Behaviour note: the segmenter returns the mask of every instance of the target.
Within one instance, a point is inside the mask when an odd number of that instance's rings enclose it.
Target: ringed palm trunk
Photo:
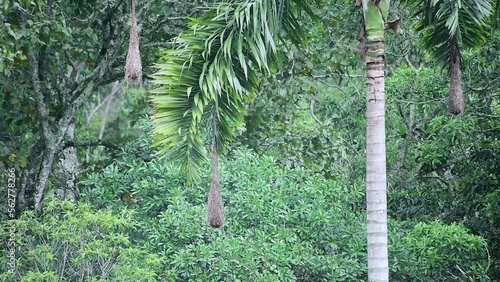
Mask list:
[[[386,159],[385,136],[385,88],[384,65],[384,20],[383,11],[388,9],[388,3],[384,2],[376,3],[369,1],[364,1],[363,10],[365,22],[366,52],[367,79],[366,86],[367,95],[366,99],[367,103],[366,116],[367,127],[366,146],[366,174],[367,228],[368,264],[368,281],[388,281],[388,262],[386,184]],[[385,4],[385,7],[378,7]]]

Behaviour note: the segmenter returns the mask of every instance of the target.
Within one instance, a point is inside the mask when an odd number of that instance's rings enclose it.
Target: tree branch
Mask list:
[[[364,78],[365,76],[366,75],[356,74],[347,74],[335,73],[331,73],[333,74],[315,75],[310,76],[315,79],[333,78],[335,78],[335,76],[341,76],[353,78],[355,77],[358,78]]]
[[[471,113],[472,116],[483,117],[491,118],[496,119],[500,118],[500,115],[482,114],[484,113]]]
[[[52,133],[50,130],[47,109],[41,89],[41,86],[39,76],[38,61],[32,50],[29,51],[27,55],[29,63],[31,69],[32,81],[38,116],[44,139],[48,140],[52,137]]]
[[[102,102],[98,103],[98,105],[88,114],[86,120],[87,118],[87,125],[91,121],[95,113],[105,104],[114,96],[117,91],[116,89],[116,91],[112,89],[110,93],[106,98],[104,98]],[[120,85],[121,87],[121,84]]]
[[[315,116],[314,111],[315,100],[313,99],[311,99],[309,107],[310,113],[312,117],[315,121],[321,125],[323,125],[323,123]]]
[[[141,52],[144,49],[159,47],[168,48],[173,48],[171,47],[175,44],[172,42],[168,41],[166,42],[155,42],[143,44],[140,49],[141,49]]]
[[[109,69],[109,65],[115,60],[120,48],[123,44],[127,35],[124,33],[117,43],[115,47],[107,50],[110,52],[105,55],[103,60],[94,69],[91,73],[78,83],[78,87],[72,92],[73,96],[70,102],[67,106],[63,116],[59,121],[59,128],[65,130],[77,112],[88,99],[89,96],[92,95],[92,91],[84,91],[90,85],[94,86],[99,85],[103,78],[107,69]],[[65,134],[59,134],[60,137],[63,138]]]
[[[64,144],[62,148],[58,153],[69,147],[85,147],[102,146],[115,150],[121,150],[123,149],[119,146],[108,141],[101,140],[98,140],[94,141],[69,141]]]
[[[500,79],[500,77],[498,77],[494,79],[490,81],[489,81],[487,85],[481,88],[475,88],[470,85],[467,85],[466,87],[471,90],[476,92],[480,92],[488,90],[488,89],[493,83],[494,82],[499,79]]]

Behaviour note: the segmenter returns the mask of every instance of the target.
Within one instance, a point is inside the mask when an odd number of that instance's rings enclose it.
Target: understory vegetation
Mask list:
[[[195,29],[205,24],[213,24],[213,30],[225,31],[225,16],[212,21],[199,17],[216,15],[210,1],[147,0],[141,1],[37,1],[0,1],[0,194],[0,281],[249,281],[368,281],[366,172],[366,68],[360,57],[361,14],[352,1],[281,1],[293,4],[291,12],[277,17],[294,28],[282,30],[278,21],[252,35],[267,40],[257,47],[244,43],[250,36],[238,34],[237,41],[205,53],[203,38],[211,38],[213,45],[223,41],[209,37],[211,29]],[[452,89],[463,94],[458,115],[449,114],[450,73],[435,59],[436,50],[422,48],[431,31],[417,26],[424,16],[410,7],[423,1],[392,3],[390,15],[401,19],[402,34],[385,34],[385,122],[389,276],[391,281],[500,281],[500,60],[499,1],[476,0],[493,9],[477,47],[460,49],[460,89]],[[240,85],[241,96],[230,96],[231,87],[216,89],[217,76],[212,74],[213,84],[192,77],[192,84],[176,85],[188,66],[203,77],[203,61],[213,53],[218,54],[226,80],[232,72],[247,79],[248,84]],[[130,13],[133,3],[137,5],[138,35],[143,85],[136,88],[124,81]],[[207,194],[214,187],[220,188],[224,215],[223,227],[215,229],[207,224]],[[163,79],[172,85],[157,86],[152,79],[165,62],[178,67],[165,70]],[[164,109],[163,130],[166,138],[160,139],[153,118]],[[203,87],[222,94],[202,102]],[[228,3],[267,2],[258,0],[222,1],[229,12]],[[195,53],[194,65],[178,63]],[[252,59],[230,61],[234,52]],[[158,152],[172,148],[175,153],[162,157]],[[182,42],[189,52],[173,48]],[[210,150],[217,166],[208,164]],[[258,60],[269,57],[272,50],[269,66]],[[186,176],[186,167],[199,173]],[[276,29],[281,39],[273,41]],[[175,96],[161,96],[162,90]],[[214,180],[214,166],[220,173]],[[262,13],[262,22],[271,14]],[[173,127],[171,120],[183,126]],[[464,37],[470,29],[463,27]],[[196,109],[187,107],[194,101]],[[224,108],[217,117],[218,106]]]
[[[364,281],[366,269],[365,219],[363,189],[360,185],[349,185],[314,174],[304,168],[282,168],[272,156],[259,156],[247,149],[236,150],[228,161],[224,162],[221,171],[227,217],[226,227],[221,230],[210,228],[205,224],[206,194],[206,180],[196,187],[187,187],[171,164],[154,160],[146,161],[133,157],[138,148],[148,150],[135,142],[128,146],[129,150],[100,172],[91,174],[82,182],[80,202],[61,201],[52,196],[45,201],[43,214],[37,218],[32,211],[9,223],[15,227],[17,242],[20,246],[18,268],[15,277],[23,281],[60,281],[61,277],[70,281],[80,280],[133,281],[189,281]],[[489,263],[485,240],[458,225],[448,225],[438,221],[419,223],[390,219],[391,276],[396,281],[442,281],[452,277],[478,280],[486,277],[485,273]],[[12,276],[2,274],[4,280]]]

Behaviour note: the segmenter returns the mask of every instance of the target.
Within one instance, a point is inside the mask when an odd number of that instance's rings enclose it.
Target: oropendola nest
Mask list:
[[[450,84],[448,101],[449,111],[451,114],[458,115],[464,113],[464,100],[463,91],[461,85],[461,77],[460,62],[460,58],[458,54],[454,56],[452,52],[452,56],[450,64]]]
[[[139,38],[137,28],[137,21],[135,11],[135,0],[131,0],[131,26],[128,52],[126,60],[125,73],[125,80],[129,82],[134,82],[140,85],[142,82],[142,67],[140,54],[139,47]]]
[[[212,181],[208,197],[207,216],[207,221],[210,226],[215,228],[219,228],[223,227],[224,223],[224,219],[223,206],[220,189],[220,184],[217,178],[217,181],[212,180]]]
[[[224,219],[223,204],[221,195],[219,174],[218,165],[218,156],[217,147],[215,143],[215,137],[214,139],[214,143],[212,147],[212,178],[209,192],[208,196],[207,215],[207,221],[210,226],[216,228],[221,228],[224,224]]]

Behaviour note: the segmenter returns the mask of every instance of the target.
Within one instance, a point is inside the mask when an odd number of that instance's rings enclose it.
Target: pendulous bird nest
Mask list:
[[[125,80],[128,82],[133,82],[138,84],[142,84],[142,67],[140,54],[139,47],[139,37],[137,29],[137,22],[135,10],[135,0],[131,0],[131,26],[128,52],[126,60],[125,73]]]

